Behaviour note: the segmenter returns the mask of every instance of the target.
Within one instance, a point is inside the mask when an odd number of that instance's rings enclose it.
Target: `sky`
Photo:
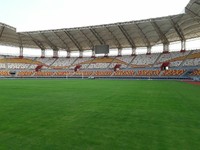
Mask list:
[[[21,31],[33,31],[40,30],[57,29],[75,27],[79,27],[112,23],[153,18],[157,17],[161,17],[165,16],[178,14],[184,12],[184,8],[189,2],[189,0],[0,0],[0,22],[7,24],[16,28],[18,32]]]

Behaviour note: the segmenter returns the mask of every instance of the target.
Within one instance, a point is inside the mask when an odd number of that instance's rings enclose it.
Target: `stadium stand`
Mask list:
[[[191,54],[187,57],[187,61],[186,59],[183,65],[184,66],[199,66],[200,64],[200,50],[195,50],[197,51],[193,51],[192,54]]]
[[[99,57],[96,58],[92,61],[88,67],[88,68],[93,69],[100,69],[100,68],[104,69],[108,68],[110,64],[114,61],[115,57],[100,57],[98,58]]]
[[[10,76],[10,73],[7,71],[0,71],[0,76],[5,76],[3,77]]]
[[[114,72],[113,76],[134,76],[134,71],[132,70],[124,70],[126,71],[122,70],[117,70],[119,71]]]
[[[195,70],[189,75],[194,76],[200,76],[200,69],[196,70]]]
[[[93,73],[93,71],[78,71],[74,73],[73,76],[79,76],[88,77],[92,75]]]
[[[74,75],[73,74],[73,72],[69,71],[56,71],[53,75],[53,76],[60,77],[66,77]]]
[[[35,72],[34,76],[42,77],[47,76],[45,77],[49,77],[53,76],[54,72],[47,71],[43,71],[41,72],[40,70],[39,72]]]
[[[160,58],[158,60],[155,64],[154,67],[160,67],[162,63],[166,62],[170,62],[170,66],[173,66],[178,67],[187,56],[190,52],[188,51],[184,52],[175,52],[165,53],[161,54]]]
[[[160,54],[155,53],[157,54],[152,54],[148,55],[144,54],[140,55],[137,55],[131,63],[131,66],[134,67],[150,67],[154,64],[156,60],[159,56]]]
[[[111,76],[113,73],[113,71],[108,71],[104,70],[106,71],[94,71],[92,75],[93,76]]]
[[[33,75],[35,73],[32,71],[21,71],[17,73],[17,76],[20,77],[29,77]]]
[[[52,65],[51,64],[52,68],[56,69],[61,68],[69,68],[72,64],[73,66],[73,64],[76,60],[78,58],[73,57],[71,58],[58,58]]]
[[[187,73],[187,69],[189,70],[193,70],[196,68],[190,68],[200,66],[200,50],[196,50],[192,51],[181,52],[163,53],[159,53],[148,55],[144,54],[135,56],[102,57],[90,58],[92,57],[74,58],[46,58],[26,57],[22,58],[11,56],[0,56],[0,64],[1,76],[9,76],[9,70],[17,71],[17,77],[83,77],[95,76],[118,77],[116,76],[123,77],[141,77],[152,76],[156,77],[169,76],[178,76],[185,75],[197,76],[199,75],[198,71],[193,73],[189,72]],[[169,61],[171,67],[175,67],[169,70],[163,71],[157,68],[166,61]],[[77,72],[73,69],[78,66],[81,65]],[[37,72],[36,69],[37,67],[41,67],[41,71]],[[115,69],[118,64],[119,68]],[[135,70],[131,69],[138,68]]]
[[[5,69],[6,67],[5,63],[0,63],[0,69]]]
[[[137,74],[135,75],[138,76],[159,76],[159,75],[161,71],[162,70],[138,70]]]
[[[186,71],[182,69],[180,70],[167,70],[163,71],[162,76],[180,76]]]

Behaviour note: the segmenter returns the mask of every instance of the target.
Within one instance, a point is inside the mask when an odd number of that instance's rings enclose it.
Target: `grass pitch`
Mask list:
[[[119,150],[126,150],[130,149],[139,150],[155,150],[159,149],[166,150],[196,150],[200,149],[200,86],[185,83],[176,81],[121,81],[99,80],[0,80],[0,150],[58,150]]]

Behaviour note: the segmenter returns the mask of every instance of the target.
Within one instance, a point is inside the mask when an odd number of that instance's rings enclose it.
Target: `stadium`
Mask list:
[[[17,55],[9,54],[0,55],[0,85],[1,89],[0,100],[0,149],[98,149],[180,149],[184,150],[193,149],[197,150],[200,146],[200,103],[199,98],[200,82],[200,49],[186,49],[189,40],[200,38],[200,0],[191,0],[185,8],[185,12],[180,14],[142,20],[73,28],[34,31],[18,32],[16,28],[0,22],[0,45],[6,49],[13,48],[17,49]],[[170,49],[174,43],[179,45],[179,50],[174,51]],[[39,53],[36,57],[30,53]]]

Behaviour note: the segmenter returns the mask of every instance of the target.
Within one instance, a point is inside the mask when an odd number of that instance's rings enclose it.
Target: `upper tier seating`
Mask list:
[[[118,64],[122,65],[119,67],[121,68],[127,68],[127,65],[118,63],[111,63],[109,67],[109,68],[113,68]]]
[[[5,69],[6,67],[5,63],[0,63],[0,69]]]
[[[94,64],[90,64],[88,68],[92,69],[103,68],[104,69],[108,67],[110,63],[92,63]]]
[[[84,58],[79,58],[73,63],[73,67],[77,65],[81,65],[81,68],[86,68],[93,59],[94,58],[88,58],[82,57]]]
[[[116,57],[116,58],[110,66],[109,68],[115,68],[113,67],[117,64],[121,64],[121,67],[119,68],[127,68],[127,67],[133,59],[135,57],[131,56],[119,56],[121,57]]]
[[[65,68],[66,67],[70,67],[72,64],[73,66],[73,64],[77,58],[71,57],[73,58],[58,58],[52,65],[52,67],[56,68],[60,68],[64,67]]]
[[[166,62],[170,62],[170,66],[173,66],[178,67],[190,52],[191,51],[187,51],[185,52],[172,52],[163,54],[162,53],[160,57],[154,66],[155,67],[159,67],[163,64],[162,63]]]
[[[8,69],[29,69],[27,68],[31,65],[30,64],[18,63],[7,63],[8,65]]]
[[[193,51],[192,54],[189,55],[183,64],[183,66],[200,66],[200,50],[195,50],[197,51]]]
[[[132,64],[133,67],[139,67],[150,66],[154,64],[156,60],[159,56],[160,54],[155,53],[157,54],[145,55],[147,54],[138,55],[135,57],[131,64]]]
[[[36,61],[38,61],[48,66],[50,66],[56,59],[57,58],[52,58],[48,57],[50,58],[46,57],[44,58],[37,58]]]
[[[91,69],[96,69],[100,68],[104,69],[108,68],[109,65],[114,61],[115,57],[98,57],[100,58],[96,58],[90,63],[91,64],[87,67]]]

